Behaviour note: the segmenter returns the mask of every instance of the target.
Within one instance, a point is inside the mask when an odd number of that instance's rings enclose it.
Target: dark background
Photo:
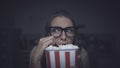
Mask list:
[[[82,28],[78,29],[79,34],[80,44],[84,46],[88,52],[90,60],[90,64],[91,68],[116,68],[119,66],[120,62],[120,54],[120,29],[119,24],[120,12],[120,2],[118,1],[3,1],[5,2],[0,2],[0,50],[0,68],[28,68],[29,62],[29,55],[32,48],[36,45],[39,38],[43,36],[44,34],[44,27],[51,14],[56,11],[64,9],[68,11],[72,14],[75,19],[77,25],[81,24]]]

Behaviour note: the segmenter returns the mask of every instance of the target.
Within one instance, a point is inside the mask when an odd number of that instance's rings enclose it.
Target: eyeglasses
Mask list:
[[[49,33],[55,37],[57,38],[61,36],[62,32],[64,31],[66,36],[69,37],[73,37],[75,33],[75,28],[73,27],[68,27],[64,28],[58,27],[49,27]]]

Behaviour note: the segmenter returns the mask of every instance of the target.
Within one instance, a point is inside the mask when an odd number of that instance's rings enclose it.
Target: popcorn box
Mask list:
[[[57,49],[53,48],[55,49],[46,49],[45,51],[46,55],[47,67],[48,68],[67,68],[76,67],[77,66],[77,62],[78,58],[77,59],[78,54],[77,51],[78,53],[78,48],[71,49],[73,48],[69,49]]]

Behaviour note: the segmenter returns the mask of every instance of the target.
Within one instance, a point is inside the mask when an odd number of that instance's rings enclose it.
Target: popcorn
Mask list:
[[[58,47],[56,46],[50,45],[50,46],[45,49],[47,50],[56,50],[69,49],[78,49],[78,46],[72,44],[68,44],[66,45],[59,45]]]

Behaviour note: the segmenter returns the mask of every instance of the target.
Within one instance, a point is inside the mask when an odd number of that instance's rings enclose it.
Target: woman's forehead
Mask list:
[[[68,18],[63,16],[58,16],[60,17],[55,17],[51,22],[51,26],[55,26],[64,27],[62,28],[66,27],[73,26],[73,25],[72,21]]]

